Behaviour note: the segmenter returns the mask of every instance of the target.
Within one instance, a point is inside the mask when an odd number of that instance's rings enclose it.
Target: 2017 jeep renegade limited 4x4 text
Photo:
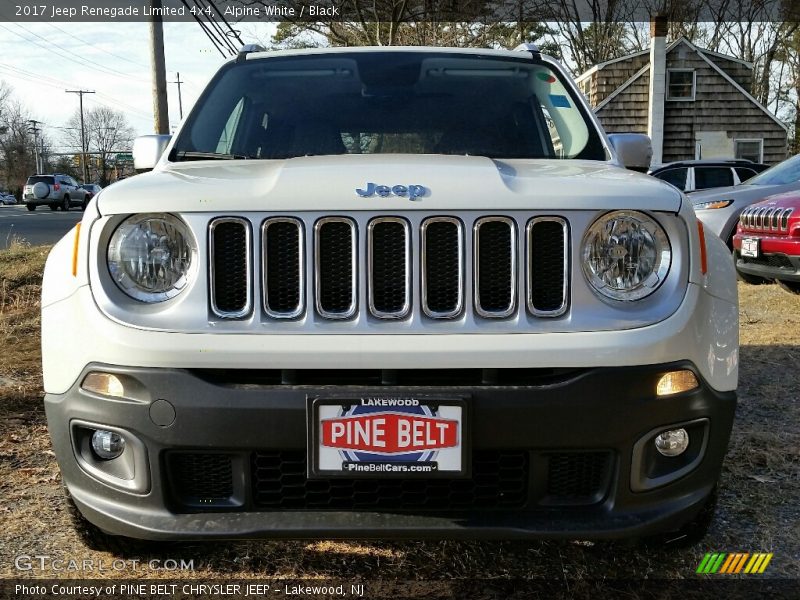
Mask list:
[[[712,501],[734,416],[738,353],[737,300],[733,262],[723,242],[703,232],[686,197],[667,184],[621,167],[638,149],[646,153],[641,136],[606,136],[563,68],[538,52],[421,48],[345,49],[244,53],[221,68],[162,155],[160,137],[139,140],[136,160],[153,171],[110,186],[92,200],[80,227],[55,246],[47,262],[42,297],[45,401],[50,433],[68,491],[84,517],[108,533],[151,539],[258,537],[638,537],[687,529]]]

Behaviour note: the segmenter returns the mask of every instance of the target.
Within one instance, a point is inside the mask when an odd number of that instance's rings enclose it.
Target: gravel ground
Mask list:
[[[194,560],[194,571],[180,575],[197,578],[260,578],[271,577],[440,582],[449,580],[557,578],[568,589],[595,590],[595,581],[640,580],[676,581],[695,578],[694,571],[706,551],[775,553],[764,578],[800,579],[800,368],[800,296],[792,296],[773,285],[751,286],[740,284],[741,352],[740,399],[732,440],[721,479],[719,505],[708,536],[695,547],[677,550],[644,549],[618,544],[565,543],[380,542],[241,542],[198,544],[129,545],[111,552],[89,549],[73,527],[61,487],[59,471],[49,444],[42,402],[38,333],[39,272],[47,249],[18,246],[0,253],[0,529],[0,577],[81,577],[87,573],[35,569],[21,574],[14,566],[14,557],[24,554],[109,562],[118,557],[128,561],[173,558]],[[140,568],[91,573],[95,577],[169,577],[175,573]],[[436,597],[436,585],[423,585],[413,597]],[[480,597],[511,597],[508,592]],[[387,596],[400,597],[388,587]]]

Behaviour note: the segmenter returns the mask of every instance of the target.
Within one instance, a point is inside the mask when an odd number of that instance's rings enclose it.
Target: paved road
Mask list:
[[[0,206],[0,249],[5,249],[15,237],[23,239],[33,245],[52,244],[56,242],[62,237],[82,218],[83,213],[77,206],[66,213],[60,210],[54,212],[45,206],[38,207],[36,211],[30,212],[23,204],[14,206]]]

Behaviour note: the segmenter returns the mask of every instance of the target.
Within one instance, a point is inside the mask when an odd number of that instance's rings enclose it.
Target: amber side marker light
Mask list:
[[[121,398],[125,397],[125,388],[122,379],[114,374],[98,372],[89,372],[81,384],[81,388],[87,391],[107,396]]]
[[[706,244],[704,232],[704,227],[702,222],[697,220],[699,236],[700,246],[700,254],[701,272],[704,276],[707,272],[707,259]]]
[[[78,259],[78,254],[81,224],[80,222],[76,224],[75,230],[75,234],[73,247],[72,266],[72,275],[77,277]]]
[[[656,392],[658,396],[667,396],[690,391],[700,386],[694,372],[687,370],[670,371],[663,375],[658,382]]]

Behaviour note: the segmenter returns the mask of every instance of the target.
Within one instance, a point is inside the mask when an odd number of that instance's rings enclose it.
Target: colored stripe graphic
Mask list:
[[[773,556],[773,553],[768,553],[770,554],[767,554],[763,562],[762,563],[758,573],[763,573],[771,560]]]
[[[707,566],[710,561],[712,554],[710,553],[706,553],[695,573],[701,574],[706,573]]]
[[[726,553],[720,553],[719,556],[716,561],[711,568],[710,573],[715,574],[719,569],[722,563],[726,556]]]
[[[739,559],[739,554],[735,553],[729,554],[719,572],[724,574],[730,572],[729,570],[734,561]]]
[[[733,572],[737,574],[741,571],[745,563],[749,556],[749,553],[744,553],[741,557],[736,566],[734,571]]]

